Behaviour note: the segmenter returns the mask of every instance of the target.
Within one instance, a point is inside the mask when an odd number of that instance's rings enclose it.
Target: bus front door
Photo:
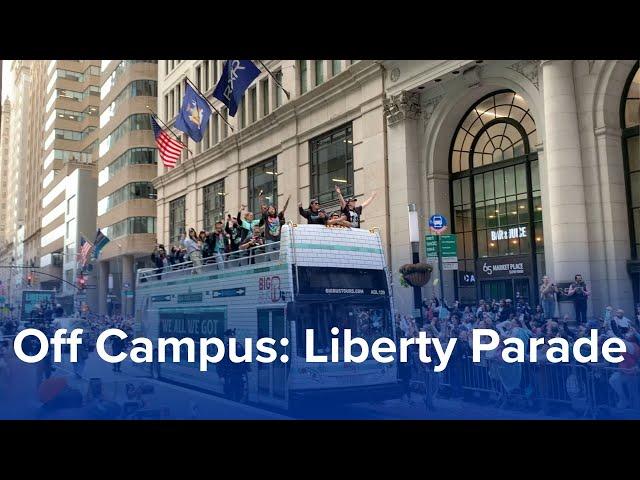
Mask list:
[[[275,340],[276,344],[272,346],[277,353],[277,358],[274,362],[268,363],[255,363],[257,366],[257,388],[258,400],[262,402],[285,406],[288,400],[287,380],[289,363],[284,363],[280,360],[283,354],[290,356],[289,346],[285,347],[279,342],[283,338],[289,338],[289,328],[285,321],[284,308],[278,308],[276,309],[259,309],[257,316],[258,338],[269,337]]]

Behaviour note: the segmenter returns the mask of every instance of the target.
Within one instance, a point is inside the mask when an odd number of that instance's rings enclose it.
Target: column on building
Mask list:
[[[98,293],[98,311],[100,315],[104,315],[108,314],[108,306],[107,301],[108,295],[109,261],[100,261],[98,265],[99,270]]]
[[[413,289],[401,287],[399,269],[402,264],[412,263],[412,251],[409,234],[409,222],[408,205],[413,202],[419,207],[421,198],[420,189],[420,179],[422,175],[419,170],[418,121],[420,110],[419,95],[406,92],[402,92],[385,100],[385,111],[387,119],[388,155],[389,225],[391,242],[390,257],[390,265],[396,309],[401,313],[408,314],[413,312]]]
[[[132,315],[134,311],[134,297],[127,296],[127,292],[134,291],[135,281],[134,259],[133,255],[122,255],[122,288],[123,292],[121,300],[122,306],[122,311],[123,315]]]
[[[543,92],[544,100],[546,170],[548,185],[546,201],[549,207],[549,220],[552,239],[548,244],[553,246],[553,257],[551,263],[547,258],[547,272],[558,282],[570,282],[580,272],[588,283],[591,277],[590,272],[589,239],[581,148],[572,61],[566,60],[548,60],[542,62]]]

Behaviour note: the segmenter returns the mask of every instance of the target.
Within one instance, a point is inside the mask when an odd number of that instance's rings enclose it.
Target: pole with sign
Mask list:
[[[444,299],[444,285],[443,281],[444,279],[443,270],[444,272],[440,245],[440,235],[448,229],[446,217],[440,214],[434,214],[429,219],[428,225],[431,232],[435,234],[437,245],[438,268],[440,273],[440,298],[443,303]]]

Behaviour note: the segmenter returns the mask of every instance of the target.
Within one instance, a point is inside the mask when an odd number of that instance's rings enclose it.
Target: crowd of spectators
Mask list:
[[[545,300],[545,296],[541,295],[539,304],[532,306],[521,296],[514,303],[511,299],[481,300],[476,304],[463,306],[458,300],[449,305],[435,297],[428,301],[423,301],[422,320],[411,316],[397,314],[395,319],[396,337],[413,337],[424,331],[428,337],[447,340],[453,338],[457,339],[448,369],[451,382],[451,394],[463,396],[462,387],[469,374],[462,371],[462,366],[467,369],[479,367],[471,363],[471,337],[473,329],[491,329],[497,332],[501,338],[518,337],[527,346],[531,338],[545,338],[545,343],[538,350],[538,362],[546,362],[545,352],[549,348],[548,339],[563,338],[572,346],[579,338],[590,337],[595,329],[600,348],[607,338],[616,337],[622,339],[626,346],[627,352],[623,354],[624,361],[616,365],[605,362],[600,356],[597,364],[587,364],[587,368],[600,366],[610,370],[604,386],[615,392],[618,408],[638,407],[640,352],[640,304],[628,318],[623,309],[607,306],[601,315],[595,315],[587,320],[581,309],[577,309],[573,319],[569,314],[555,315],[559,310],[554,300],[553,309]],[[411,393],[408,387],[412,375],[410,365],[400,367],[400,376],[404,381],[406,398],[411,401]],[[499,361],[500,349],[489,359]],[[541,285],[541,290],[547,288],[548,278]],[[575,291],[578,287],[573,285],[569,288]]]

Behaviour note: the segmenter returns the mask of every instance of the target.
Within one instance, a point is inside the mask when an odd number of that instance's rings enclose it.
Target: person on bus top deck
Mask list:
[[[224,268],[224,261],[225,259],[224,254],[228,252],[229,248],[229,238],[227,233],[223,229],[223,221],[217,221],[214,227],[214,231],[208,235],[208,239],[210,247],[210,255],[213,256],[220,269]]]
[[[198,241],[201,246],[202,254],[203,259],[207,259],[213,255],[213,250],[211,247],[208,233],[202,229],[198,235]]]
[[[339,198],[342,211],[345,213],[353,228],[360,228],[360,220],[363,208],[367,207],[374,199],[377,194],[375,190],[372,194],[361,206],[356,206],[357,198],[351,197],[345,201],[342,195],[340,187],[336,185],[335,190]]]
[[[260,226],[264,226],[264,236],[266,244],[275,243],[280,241],[281,229],[285,222],[285,218],[284,213],[286,210],[291,197],[290,195],[289,195],[282,210],[277,214],[275,206],[271,205],[267,208],[266,212],[263,212],[261,221],[260,222]]]
[[[247,232],[246,235],[249,236],[253,233],[253,227],[261,223],[261,218],[256,219],[254,213],[249,211],[245,212],[243,211],[248,207],[242,203],[240,211],[237,213],[237,218],[240,223],[240,226]],[[267,207],[264,201],[264,192],[261,190],[258,197],[260,205],[261,211],[260,215],[267,211]]]
[[[308,209],[303,209],[301,201],[298,203],[298,207],[300,215],[305,218],[308,222],[310,224],[326,225],[327,219],[325,211],[319,208],[319,203],[317,199],[312,199]]]
[[[251,264],[256,263],[254,257],[259,254],[264,253],[262,248],[253,248],[264,245],[264,239],[261,231],[261,227],[256,224],[253,228],[253,234],[244,241],[240,246],[240,250],[248,251],[251,258],[249,262]]]
[[[330,216],[326,223],[326,227],[342,227],[351,228],[352,226],[351,222],[348,221],[346,215],[339,211],[334,211]]]
[[[227,216],[227,220],[225,223],[225,232],[227,233],[229,240],[229,251],[233,252],[237,252],[242,242],[247,235],[243,229],[238,222],[238,217],[232,217],[229,213]]]
[[[202,246],[197,236],[195,229],[190,228],[188,232],[188,238],[184,233],[181,241],[182,245],[186,248],[186,255],[188,259],[192,262],[195,268],[194,273],[199,273],[199,268],[202,264]]]

